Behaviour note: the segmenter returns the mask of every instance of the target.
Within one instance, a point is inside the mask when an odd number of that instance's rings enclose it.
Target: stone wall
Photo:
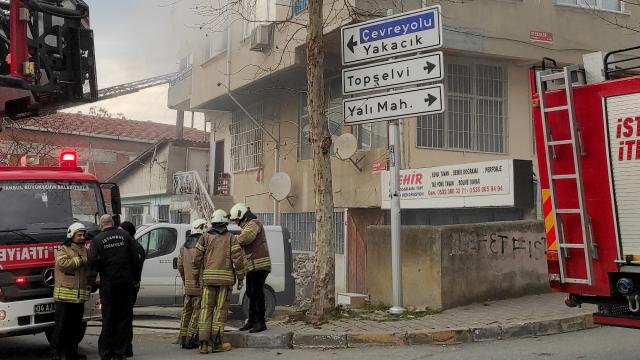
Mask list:
[[[546,256],[546,243],[543,223],[538,221],[517,221],[492,223],[443,226],[406,226],[402,228],[403,299],[406,306],[425,306],[436,309],[449,308],[475,302],[521,296],[548,291]],[[390,226],[373,226],[368,229],[367,254],[367,284],[372,302],[392,303]]]
[[[295,280],[295,306],[302,309],[305,309],[310,307],[314,283],[314,271],[315,255],[312,253],[299,253],[294,254],[293,267],[293,276]]]

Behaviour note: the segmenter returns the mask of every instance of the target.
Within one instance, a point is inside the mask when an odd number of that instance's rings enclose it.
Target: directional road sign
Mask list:
[[[394,87],[440,80],[443,78],[443,56],[442,52],[436,52],[414,57],[394,60],[382,63],[376,63],[358,67],[344,69],[342,82],[343,86],[343,93],[344,95],[360,92],[376,90]]]
[[[441,11],[440,5],[405,13],[343,27],[341,30],[342,34],[342,64],[347,65],[424,50],[442,47],[442,34]]]
[[[378,94],[343,100],[343,108],[345,121],[345,125],[350,125],[388,120],[439,113],[444,112],[443,95],[444,93],[442,84],[428,86]]]

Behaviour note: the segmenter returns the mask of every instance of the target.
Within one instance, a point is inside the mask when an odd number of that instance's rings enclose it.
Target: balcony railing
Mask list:
[[[189,65],[189,66],[181,70],[177,73],[175,78],[173,78],[170,82],[170,86],[173,86],[179,82],[192,76],[192,65]]]

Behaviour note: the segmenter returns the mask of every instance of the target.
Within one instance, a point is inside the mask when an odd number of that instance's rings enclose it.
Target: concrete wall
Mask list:
[[[476,302],[520,296],[548,291],[544,230],[543,222],[531,221],[517,221],[480,224],[458,225],[436,227],[430,226],[407,226],[402,228],[403,297],[405,306],[427,306],[431,308],[449,308]],[[367,245],[367,285],[372,301],[390,304],[392,300],[390,226],[371,226],[369,230]]]

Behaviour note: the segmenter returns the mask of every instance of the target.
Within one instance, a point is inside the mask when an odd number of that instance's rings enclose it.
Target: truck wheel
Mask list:
[[[266,285],[264,286],[265,304],[265,317],[270,317],[274,313],[276,305],[276,299],[275,292],[270,286]],[[248,297],[245,292],[242,302],[242,306],[243,312],[246,318],[250,317],[249,316],[249,301],[250,301]]]

